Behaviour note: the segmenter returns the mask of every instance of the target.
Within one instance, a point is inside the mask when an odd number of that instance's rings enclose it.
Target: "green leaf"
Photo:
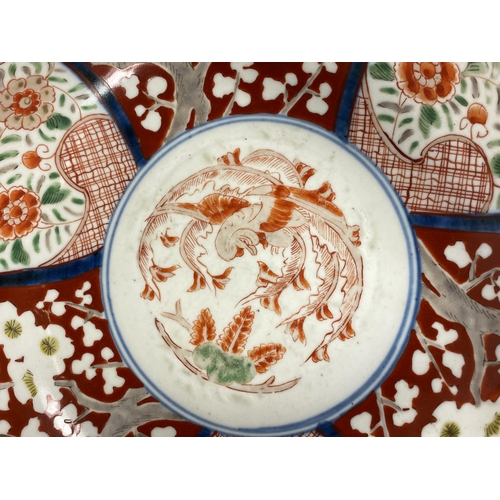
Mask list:
[[[492,168],[493,172],[495,175],[500,177],[500,154],[498,154],[492,158],[491,163]]]
[[[497,147],[495,146],[500,146],[500,140],[495,140],[487,143],[487,147],[490,148]]]
[[[470,62],[467,66],[465,70],[462,74],[462,76],[471,76],[483,74],[487,72],[488,70],[488,66],[486,63],[482,62]]]
[[[55,137],[50,137],[45,134],[41,129],[38,129],[39,133],[44,140],[48,142],[52,142],[57,140],[56,139]]]
[[[42,66],[40,62],[32,62],[30,63],[34,66],[35,70],[36,73],[40,73],[41,71]]]
[[[384,114],[382,114],[377,116],[379,120],[379,121],[383,121],[391,123],[394,123],[395,119],[392,116]]]
[[[484,84],[485,88],[489,90],[491,88],[491,84],[487,81],[484,81]]]
[[[391,95],[393,95],[398,94],[398,90],[394,88],[390,87],[385,87],[380,89],[380,92],[385,93]]]
[[[60,213],[57,209],[53,209],[52,211],[55,217],[61,222],[66,222],[66,219],[63,218]],[[56,226],[56,233],[58,232],[58,228]]]
[[[59,113],[55,113],[47,120],[46,125],[49,130],[59,129],[60,130],[65,130],[69,128],[72,124],[71,120],[67,117]]]
[[[67,83],[67,80],[63,78],[52,76],[51,75],[48,79],[49,81],[59,83]]]
[[[413,151],[418,145],[419,144],[418,141],[414,141],[411,145],[409,150],[410,154],[413,152]]]
[[[77,198],[73,198],[72,197],[71,202],[78,205],[82,205],[84,204],[84,200],[82,199]]]
[[[70,89],[68,92],[71,93],[78,91],[84,88],[85,88],[85,84],[81,83],[78,84]]]
[[[9,185],[13,183],[18,180],[21,176],[21,174],[17,174],[11,177],[7,180],[7,184]]]
[[[468,105],[468,103],[466,99],[465,99],[461,96],[455,96],[455,101],[456,99],[458,103],[465,107],[469,106]]]
[[[15,240],[11,250],[11,259],[14,264],[29,265],[30,261],[29,254],[25,250],[22,243],[22,240],[18,238]]]
[[[39,253],[40,251],[39,241],[40,239],[40,232],[38,232],[35,236],[33,240],[33,246],[36,253]]]
[[[33,190],[32,184],[33,174],[30,174],[30,175],[27,180],[27,186],[30,191],[34,191]]]
[[[390,81],[394,81],[395,77],[393,68],[386,62],[377,62],[369,67],[370,74],[373,78],[377,80]]]
[[[0,253],[3,253],[7,247],[9,243],[8,241],[6,242],[2,242],[4,243],[0,244]]]
[[[48,189],[45,192],[42,197],[41,203],[42,205],[51,204],[55,204],[60,202],[67,198],[70,194],[70,189],[61,189],[61,183],[55,183],[50,185]]]
[[[0,154],[0,161],[4,160],[4,159],[16,157],[19,153],[19,152],[14,150],[10,150]]]
[[[53,172],[49,174],[49,179],[53,179],[52,180],[60,177],[60,176],[57,172]]]
[[[447,123],[450,131],[454,130],[453,129],[453,124],[448,107],[444,104],[442,106],[443,111],[445,114],[447,119]]]
[[[426,105],[421,106],[421,111],[419,119],[419,127],[425,139],[429,138],[430,133],[430,129],[432,125],[439,127],[441,123],[438,115],[435,109],[432,106]]]
[[[90,110],[97,109],[97,105],[95,104],[91,105],[83,106],[80,108],[83,110]]]
[[[9,70],[8,71],[10,76],[13,77],[15,76],[16,71],[17,67],[15,63],[13,63],[9,66]]]
[[[11,135],[6,137],[1,140],[0,141],[1,144],[4,144],[12,142],[17,142],[22,140],[21,136],[17,135]]]
[[[55,228],[56,240],[58,245],[60,245],[62,240],[61,239],[59,227],[56,226]],[[56,211],[54,210],[53,210],[54,212]]]
[[[8,265],[6,261],[4,259],[0,259],[0,263],[6,271],[8,269]]]
[[[460,87],[461,93],[465,93],[467,88],[467,83],[465,79],[466,78],[462,78],[460,82]]]
[[[399,128],[400,128],[405,125],[411,123],[413,120],[413,118],[405,118],[405,119],[401,121],[398,127]]]
[[[61,107],[63,107],[65,102],[65,95],[63,94],[61,94],[59,101],[60,108]]]

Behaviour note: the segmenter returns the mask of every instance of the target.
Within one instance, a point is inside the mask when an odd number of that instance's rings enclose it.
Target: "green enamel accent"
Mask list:
[[[2,267],[6,270],[8,270],[8,265],[6,261],[4,260],[6,259],[0,259],[0,265],[2,265]]]
[[[65,103],[65,100],[66,98],[64,94],[61,94],[59,101],[60,108],[61,107],[63,107]]]
[[[49,179],[53,180],[54,179],[59,178],[60,176],[57,172],[53,172],[49,174]]]
[[[29,370],[27,370],[24,375],[22,379],[22,380],[28,389],[30,393],[31,397],[35,397],[37,395],[38,391],[37,387],[34,381],[34,377],[32,372]]]
[[[13,63],[9,66],[9,70],[8,71],[10,76],[13,77],[14,77],[17,69],[17,67],[15,63]]]
[[[51,77],[48,77],[48,80],[52,82],[61,83],[67,83],[67,80],[63,78],[53,76],[49,76]]]
[[[67,198],[70,194],[70,189],[61,189],[61,184],[57,182],[50,185],[48,189],[45,192],[42,197],[41,203],[42,205],[49,204],[56,204],[62,201]]]
[[[78,205],[82,205],[84,204],[84,200],[82,199],[77,198],[73,198],[72,197],[71,202]]]
[[[16,239],[11,249],[11,259],[14,264],[18,264],[29,265],[30,261],[29,254],[25,250],[22,243],[22,239]]]
[[[403,126],[412,122],[413,122],[413,118],[409,117],[402,120],[398,126],[398,128],[402,127]]]
[[[4,332],[7,337],[11,339],[15,339],[19,337],[22,333],[22,326],[17,320],[13,319],[12,320],[6,321],[4,325]]]
[[[194,361],[199,368],[205,369],[210,379],[214,382],[223,385],[227,385],[234,383],[245,384],[252,380],[256,374],[255,368],[251,360],[244,356],[236,355],[223,352],[215,343],[204,343],[196,348],[193,354]]]
[[[58,245],[60,245],[62,240],[61,241],[60,231],[58,226],[55,227],[56,240]],[[57,212],[58,213],[56,210],[53,210],[54,214]]]
[[[38,232],[35,236],[33,240],[33,247],[36,253],[39,253],[40,251],[39,241],[40,239],[40,232]]]
[[[369,67],[369,70],[371,77],[377,80],[392,81],[395,79],[394,72],[393,68],[386,62],[377,62]]]
[[[57,139],[54,137],[50,137],[45,134],[41,129],[38,129],[40,136],[46,141],[51,142],[53,142]]]
[[[52,356],[52,355],[56,354],[59,349],[59,342],[56,338],[51,336],[48,336],[41,340],[40,344],[40,348],[43,353],[48,356]]]
[[[465,107],[469,106],[468,105],[468,103],[466,99],[461,96],[455,96],[455,100],[460,104]]]
[[[395,119],[392,116],[384,114],[381,114],[377,116],[379,120],[379,121],[383,121],[391,123],[394,123]]]
[[[84,88],[85,88],[85,85],[82,83],[80,83],[70,89],[68,92],[71,93],[75,92]]]
[[[440,437],[459,437],[460,433],[460,428],[458,424],[454,422],[446,422],[443,426],[440,432]]]
[[[8,241],[1,243],[0,246],[0,253],[3,253],[7,247],[9,243]]]
[[[16,174],[8,179],[6,183],[9,185],[15,182],[20,178],[21,178],[21,174]]]
[[[0,161],[4,160],[4,159],[16,157],[19,153],[19,152],[14,150],[10,150],[0,154]]]
[[[500,154],[498,154],[494,156],[491,161],[491,165],[493,172],[496,176],[500,176]]]
[[[65,220],[57,209],[52,209],[52,211],[55,217],[61,222],[66,222],[66,218]]]
[[[55,113],[47,120],[46,125],[49,130],[59,129],[60,130],[65,130],[69,128],[72,124],[71,119],[59,113]]]
[[[30,63],[34,66],[35,70],[36,73],[40,73],[42,68],[42,66],[40,62],[32,62]]]
[[[410,154],[413,152],[413,151],[418,145],[419,144],[418,141],[414,141],[411,145],[409,150]]]
[[[86,111],[89,110],[97,109],[97,105],[93,104],[94,105],[90,105],[82,106],[81,109]]]
[[[385,87],[380,89],[380,92],[385,93],[390,95],[394,95],[398,93],[398,90],[394,88],[390,87]]]
[[[22,140],[21,136],[17,135],[10,135],[10,136],[3,138],[0,142],[0,143],[4,144],[12,142],[17,142]]]

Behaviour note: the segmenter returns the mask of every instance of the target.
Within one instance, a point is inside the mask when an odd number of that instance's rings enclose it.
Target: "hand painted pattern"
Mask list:
[[[146,284],[141,295],[146,300],[161,299],[160,283],[175,279],[175,271],[184,264],[193,272],[193,283],[187,292],[194,292],[207,287],[213,290],[224,289],[230,278],[232,267],[228,267],[220,276],[210,272],[207,266],[200,261],[199,256],[207,254],[229,263],[247,252],[256,257],[258,244],[271,254],[289,252],[289,257],[283,257],[280,273],[272,271],[267,264],[258,261],[260,270],[256,278],[257,287],[253,293],[240,299],[244,303],[253,303],[256,299],[264,307],[281,316],[280,296],[286,288],[311,291],[305,302],[297,311],[278,323],[295,340],[306,344],[305,321],[314,317],[319,321],[331,321],[331,329],[308,356],[315,362],[329,359],[327,350],[330,342],[337,338],[344,340],[355,336],[350,322],[357,308],[362,292],[362,262],[357,248],[360,244],[359,227],[347,225],[342,212],[333,202],[335,195],[327,181],[317,190],[305,190],[305,182],[315,173],[312,168],[300,162],[292,163],[278,153],[266,150],[255,151],[240,161],[238,150],[222,156],[216,166],[207,168],[176,185],[162,198],[148,219],[141,240],[138,255],[139,265]],[[159,237],[167,249],[177,246],[181,259],[167,268],[156,265],[153,243]],[[308,253],[314,256],[315,273],[317,280],[316,288],[312,291],[305,274]],[[170,229],[178,218],[187,216],[191,220],[178,235],[172,235]],[[342,303],[334,315],[329,307],[329,301],[337,289],[343,295]],[[199,243],[199,239],[215,232],[214,249]]]

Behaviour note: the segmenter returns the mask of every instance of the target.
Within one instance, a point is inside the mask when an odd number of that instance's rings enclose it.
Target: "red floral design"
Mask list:
[[[456,91],[455,86],[460,80],[460,71],[458,67],[455,63],[441,62],[421,62],[401,62],[394,65],[398,88],[408,97],[413,98],[416,102],[424,104],[432,105],[438,102],[442,104],[447,102],[454,96]]]
[[[9,82],[6,89],[0,92],[0,122],[5,122],[6,128],[18,130],[20,129],[31,130],[35,129],[50,118],[54,110],[52,103],[55,101],[55,91],[48,83],[46,79],[39,75],[33,75],[26,78],[13,79]]]
[[[20,186],[16,186],[9,189],[9,191],[0,193],[0,238],[4,240],[12,240],[26,235],[32,231],[38,224],[41,217],[40,198],[36,193],[29,191],[25,188]]]

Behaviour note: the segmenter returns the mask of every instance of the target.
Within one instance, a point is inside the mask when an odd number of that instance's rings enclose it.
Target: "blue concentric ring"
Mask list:
[[[223,118],[209,122],[194,129],[181,134],[157,152],[131,182],[118,204],[109,224],[104,244],[104,253],[101,280],[105,313],[109,323],[111,334],[123,360],[134,372],[152,395],[167,407],[188,419],[205,427],[212,428],[231,435],[261,436],[266,435],[289,435],[308,431],[326,422],[332,422],[362,401],[383,382],[393,369],[405,348],[418,311],[421,294],[421,274],[416,237],[410,224],[407,211],[401,200],[385,176],[375,164],[355,147],[343,141],[332,133],[311,123],[289,117],[264,114],[255,114]],[[168,154],[185,142],[212,129],[239,123],[257,123],[266,122],[296,127],[317,134],[333,143],[348,153],[365,167],[382,188],[397,215],[405,239],[408,258],[409,289],[403,318],[390,350],[378,368],[360,388],[340,403],[324,412],[302,421],[280,426],[253,428],[233,428],[221,425],[208,419],[202,415],[195,414],[184,408],[166,394],[151,380],[138,363],[122,337],[115,315],[113,300],[110,291],[110,265],[116,231],[122,220],[123,212],[135,190],[149,172]]]

